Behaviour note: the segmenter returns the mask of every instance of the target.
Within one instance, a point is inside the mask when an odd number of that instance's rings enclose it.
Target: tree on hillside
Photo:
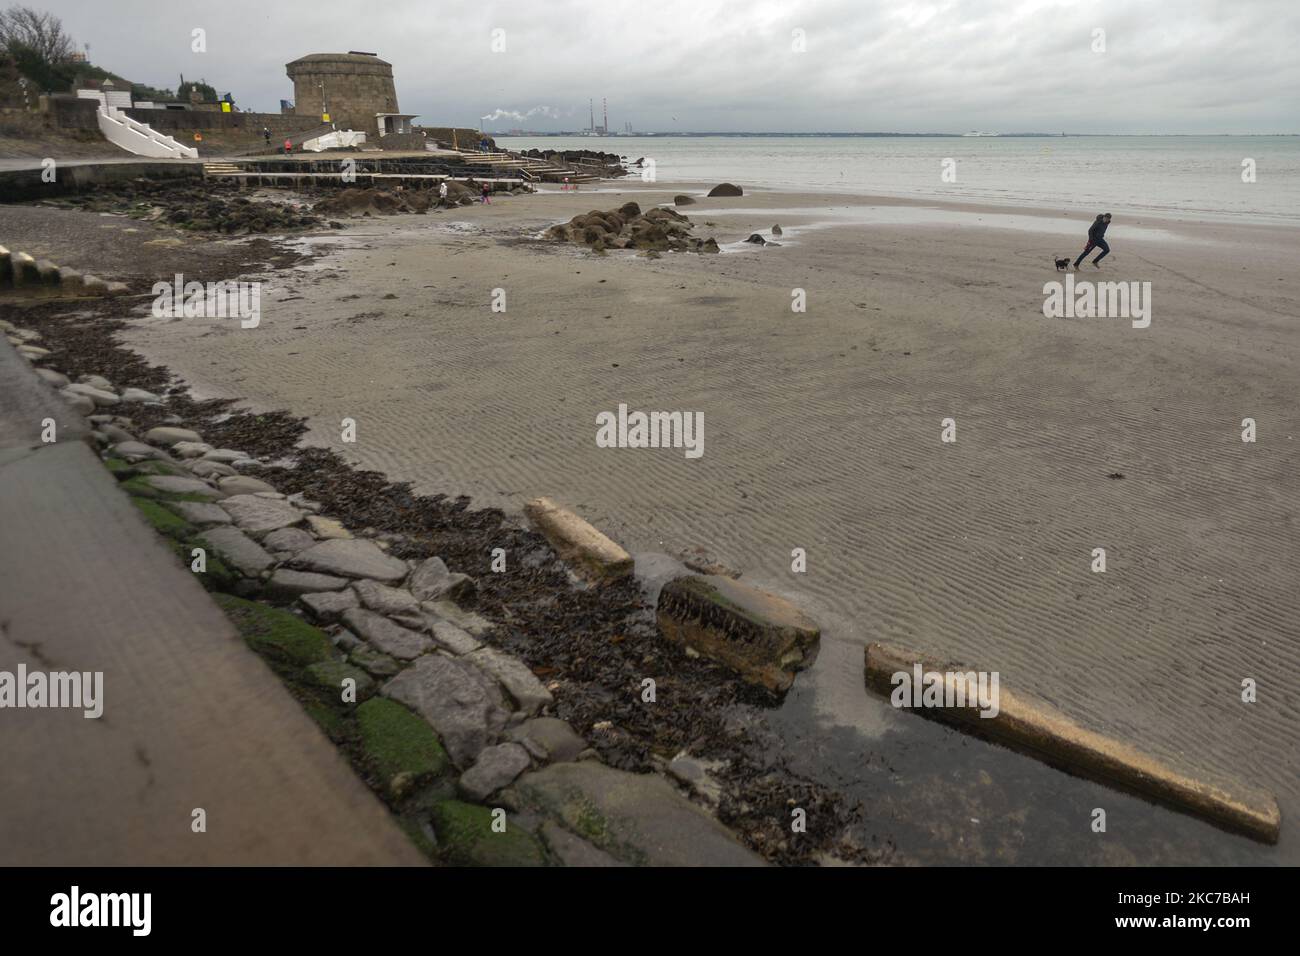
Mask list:
[[[200,102],[216,102],[218,98],[217,90],[203,80],[197,81],[186,81],[182,76],[176,92],[176,99],[182,102],[189,102],[191,90],[198,91]]]
[[[142,83],[132,83],[130,87],[133,100],[164,102],[176,99],[171,90],[155,88]]]
[[[48,68],[68,62],[74,50],[74,42],[64,30],[60,19],[52,14],[41,12],[28,7],[16,6],[0,12],[0,48],[17,57],[17,49],[27,51]]]
[[[71,60],[74,47],[71,37],[64,32],[61,21],[57,17],[26,7],[16,6],[0,12],[0,60],[6,64],[6,70],[12,69],[32,83],[37,91],[65,90],[72,81],[74,65]]]

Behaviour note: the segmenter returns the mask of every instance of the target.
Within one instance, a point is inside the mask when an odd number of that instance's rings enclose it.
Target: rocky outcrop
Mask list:
[[[152,222],[161,222],[185,230],[232,235],[283,233],[322,226],[322,220],[298,203],[261,201],[247,198],[236,183],[201,179],[198,183],[160,180],[150,176],[110,185],[101,185],[83,194],[59,199],[59,204],[92,212],[126,215]]]
[[[743,195],[743,188],[730,183],[722,183],[712,188],[707,195],[711,198],[718,197],[738,197]]]
[[[596,210],[572,218],[569,222],[553,226],[545,232],[547,238],[584,244],[596,251],[611,249],[631,249],[648,252],[671,251],[705,251],[700,247],[706,242],[690,235],[693,225],[688,217],[666,207],[655,207],[643,213],[637,203],[630,202],[617,209],[604,211]]]
[[[368,217],[427,213],[437,194],[422,190],[407,190],[397,191],[365,187],[344,189],[315,204],[312,212],[325,217]]]

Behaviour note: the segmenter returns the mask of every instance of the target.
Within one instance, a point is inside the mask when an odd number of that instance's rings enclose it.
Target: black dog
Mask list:
[[[1055,265],[1057,271],[1068,271],[1068,266],[1070,261],[1068,257],[1064,258],[1058,259],[1054,259]]]

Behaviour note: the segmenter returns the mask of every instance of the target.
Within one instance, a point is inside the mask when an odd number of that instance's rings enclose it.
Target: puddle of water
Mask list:
[[[884,836],[905,862],[928,864],[1137,865],[1272,865],[1279,861],[1276,849],[1224,831],[1196,818],[1090,780],[1078,778],[1032,758],[891,705],[887,699],[864,688],[861,641],[827,639],[826,633],[814,668],[801,674],[781,706],[765,715],[770,725],[791,746],[792,770],[829,785],[864,808],[859,843]],[[1095,809],[1107,811],[1107,833],[1092,831]]]

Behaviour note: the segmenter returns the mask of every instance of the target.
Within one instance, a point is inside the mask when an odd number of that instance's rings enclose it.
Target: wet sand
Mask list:
[[[141,320],[126,341],[189,382],[200,396],[229,396],[311,417],[311,440],[425,492],[470,493],[478,504],[517,510],[528,497],[552,494],[635,552],[703,549],[753,582],[797,600],[825,625],[823,653],[773,720],[785,734],[808,739],[806,773],[837,782],[897,828],[925,827],[947,857],[1026,862],[1300,862],[1295,821],[1300,809],[1297,475],[1300,283],[1294,269],[1300,238],[1292,229],[1117,218],[1108,235],[1113,251],[1096,279],[1151,281],[1154,307],[1149,329],[1120,318],[1044,319],[1043,283],[1061,279],[1050,259],[1079,253],[1087,223],[1055,212],[772,193],[710,201],[697,186],[633,187],[515,198],[447,213],[361,222],[306,243],[330,252],[304,271],[266,276],[258,329],[218,320]],[[1183,767],[1273,789],[1283,809],[1282,844],[1268,849],[1046,769],[891,708],[862,690],[861,647],[876,639],[999,671],[1004,683],[1042,696],[1075,718]],[[702,197],[683,212],[728,250],[717,256],[666,253],[658,260],[522,239],[582,211],[671,200],[680,191]],[[704,412],[704,456],[690,460],[681,449],[598,449],[596,415],[628,408]],[[1092,852],[1087,813],[1095,806],[1123,808],[1104,848]],[[1024,825],[1036,813],[1039,845],[1011,845],[989,829]],[[784,228],[779,249],[736,245],[776,221]],[[1259,703],[1240,702],[1242,679],[1259,681]],[[808,573],[790,573],[790,551],[807,549]],[[1258,442],[1240,441],[1242,418],[1258,421]],[[341,443],[339,421],[356,420],[356,444]],[[792,289],[807,290],[807,313],[791,313]],[[1095,547],[1107,549],[1107,573],[1090,572]],[[956,419],[957,442],[940,442],[942,419]],[[492,312],[493,289],[505,289],[507,312]]]

